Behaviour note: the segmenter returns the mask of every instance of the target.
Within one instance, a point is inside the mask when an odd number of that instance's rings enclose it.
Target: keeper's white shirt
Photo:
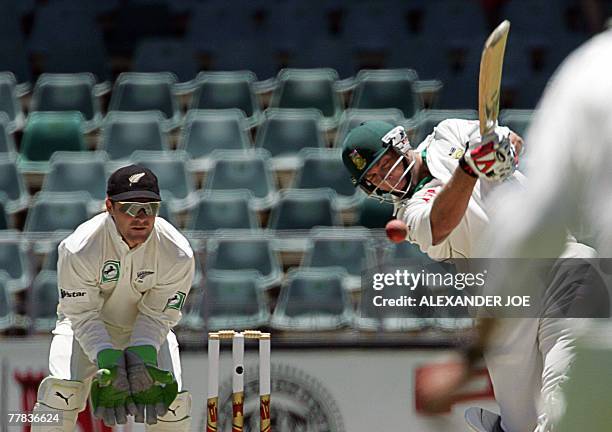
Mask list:
[[[417,154],[426,149],[426,163],[433,179],[428,182],[408,201],[397,207],[397,218],[404,221],[408,228],[407,240],[418,245],[422,251],[434,259],[442,260],[452,258],[472,258],[481,235],[485,232],[489,219],[488,199],[492,191],[501,184],[478,180],[474,188],[466,211],[459,224],[444,241],[437,245],[433,246],[430,218],[430,214],[434,199],[456,170],[459,161],[468,146],[480,142],[479,122],[475,120],[449,119],[441,122],[427,138],[416,149]],[[506,127],[496,127],[496,133],[500,136],[506,136],[511,131]],[[510,180],[522,182],[525,177],[516,170]]]
[[[146,242],[130,250],[119,233],[110,214],[105,212],[96,216],[79,226],[71,235],[61,242],[58,248],[58,285],[60,292],[57,329],[69,322],[76,338],[88,358],[95,363],[98,351],[107,348],[119,348],[116,341],[129,340],[128,345],[152,345],[158,350],[167,337],[170,330],[180,319],[183,305],[191,287],[194,271],[194,256],[188,241],[169,222],[157,217],[152,231]]]

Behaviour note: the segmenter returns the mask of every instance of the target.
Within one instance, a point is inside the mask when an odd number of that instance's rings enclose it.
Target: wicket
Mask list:
[[[253,330],[246,330],[242,332],[237,332],[233,330],[222,330],[208,333],[208,388],[206,432],[217,432],[219,380],[219,356],[221,339],[232,339],[232,362],[233,366],[232,379],[232,432],[242,432],[244,424],[244,339],[257,339],[259,343],[259,382],[260,404],[260,432],[271,432],[270,409],[270,394],[271,390],[270,373],[270,333],[265,333]]]

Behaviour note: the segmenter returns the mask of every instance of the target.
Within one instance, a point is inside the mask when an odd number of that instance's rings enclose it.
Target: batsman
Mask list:
[[[70,432],[75,430],[78,414],[85,409],[89,396],[94,416],[103,420],[106,425],[125,424],[130,414],[136,422],[145,423],[148,431],[188,431],[190,427],[191,395],[182,389],[178,342],[171,329],[181,317],[181,310],[191,286],[194,272],[194,255],[187,240],[168,222],[158,216],[161,200],[157,177],[152,171],[136,164],[117,169],[107,181],[106,211],[83,223],[59,245],[57,267],[59,296],[58,317],[49,354],[49,375],[40,384],[34,412],[58,412],[63,422],[62,426],[32,425],[32,431]]]
[[[343,161],[355,186],[365,191],[368,196],[393,203],[396,217],[405,224],[405,240],[416,244],[433,259],[475,258],[493,211],[490,198],[499,186],[506,182],[524,183],[525,177],[516,169],[524,141],[517,134],[497,123],[499,85],[503,55],[496,46],[501,41],[505,44],[509,23],[504,23],[495,31],[486,43],[481,66],[479,120],[444,119],[415,149],[411,146],[404,128],[379,121],[366,122],[350,131],[343,144]],[[484,354],[502,416],[494,416],[487,428],[471,425],[482,431],[509,432],[548,431],[546,415],[537,407],[541,398],[552,400],[564,381],[573,355],[574,335],[566,320],[523,318],[502,320],[496,332],[498,342],[493,350],[485,350]],[[564,257],[592,256],[593,250],[568,238]],[[466,374],[474,357],[474,351],[470,349],[465,358],[465,370],[456,375]]]

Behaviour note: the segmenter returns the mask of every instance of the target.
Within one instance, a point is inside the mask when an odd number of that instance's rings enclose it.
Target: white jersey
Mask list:
[[[530,256],[557,257],[563,245],[563,233],[568,226],[579,238],[594,246],[600,256],[612,257],[612,144],[612,110],[609,105],[612,93],[612,32],[608,30],[590,41],[570,55],[548,85],[526,136],[526,144],[530,150],[525,164],[528,181],[525,190],[507,194],[498,218],[494,220],[492,238],[494,256]],[[519,219],[521,224],[511,223]]]
[[[479,122],[475,120],[450,119],[442,121],[426,139],[417,147],[416,152],[421,153],[426,149],[426,164],[433,178],[414,194],[412,198],[398,207],[397,218],[404,221],[408,228],[407,240],[419,245],[420,249],[434,259],[465,258],[474,257],[475,248],[480,236],[484,233],[489,221],[488,199],[491,193],[499,184],[480,180],[476,184],[464,216],[458,225],[444,241],[437,245],[433,245],[430,220],[430,212],[436,195],[450,179],[458,166],[459,161],[468,146],[480,142]],[[505,127],[496,127],[496,133],[501,136],[507,136],[510,131]],[[523,181],[524,176],[517,170],[509,181]]]
[[[121,348],[119,340],[129,340],[129,345],[153,345],[158,351],[171,328],[180,320],[182,307],[190,289],[194,272],[194,256],[188,241],[170,224],[162,218],[157,218],[150,236],[144,243],[131,250],[123,240],[111,216],[107,213],[102,213],[79,226],[71,235],[61,242],[58,248],[58,283],[60,294],[58,313],[58,329],[69,321],[76,338],[89,359],[95,362],[98,351],[108,348]]]

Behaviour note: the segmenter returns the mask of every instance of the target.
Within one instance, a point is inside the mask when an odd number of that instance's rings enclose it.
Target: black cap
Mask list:
[[[148,199],[157,201],[161,200],[157,177],[151,170],[139,165],[130,165],[117,169],[109,178],[107,184],[107,194],[108,198],[114,201],[124,201],[132,199]]]

